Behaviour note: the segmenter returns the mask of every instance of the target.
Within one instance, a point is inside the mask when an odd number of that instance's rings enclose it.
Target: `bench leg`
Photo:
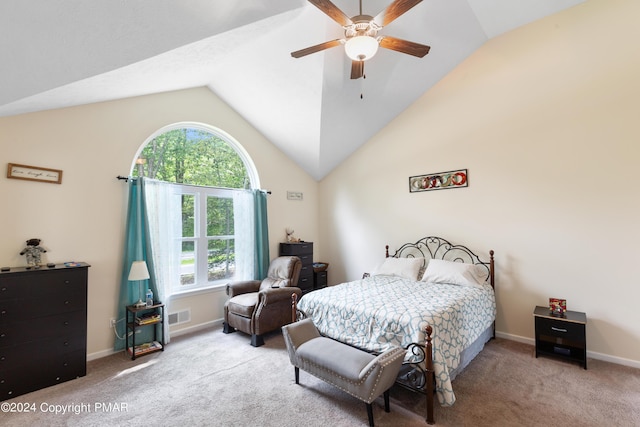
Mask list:
[[[299,384],[299,369],[298,367],[294,367],[295,373],[295,383],[298,384]]]
[[[374,427],[374,422],[372,404],[370,403],[366,403],[367,412],[368,416],[369,424],[370,427]]]

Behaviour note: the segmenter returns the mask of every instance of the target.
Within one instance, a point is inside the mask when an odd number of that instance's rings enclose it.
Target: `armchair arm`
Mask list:
[[[363,368],[358,377],[370,388],[369,399],[373,400],[378,396],[387,390],[395,383],[406,353],[405,349],[398,347],[394,347],[379,355]]]
[[[259,302],[264,306],[275,303],[275,302],[286,301],[289,305],[291,302],[291,296],[294,292],[298,296],[298,300],[301,296],[302,292],[300,288],[291,286],[287,286],[288,287],[268,288],[263,289],[259,293]]]
[[[241,281],[228,283],[226,288],[226,292],[229,297],[233,297],[237,295],[244,294],[252,292],[258,292],[261,282],[262,281],[256,280],[252,280],[248,281]]]

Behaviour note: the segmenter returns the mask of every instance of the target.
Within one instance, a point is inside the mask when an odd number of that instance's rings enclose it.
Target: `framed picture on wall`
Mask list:
[[[12,163],[8,163],[7,172],[7,178],[27,180],[51,183],[61,184],[62,178],[62,170],[31,166]]]
[[[448,171],[415,176],[411,176],[409,179],[409,192],[420,192],[444,189],[459,188],[468,187],[468,174],[467,169],[459,169],[461,170]]]

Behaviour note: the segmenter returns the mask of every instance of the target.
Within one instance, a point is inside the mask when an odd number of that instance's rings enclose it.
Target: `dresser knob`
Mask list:
[[[68,346],[69,346],[69,342],[65,341],[63,344],[65,347]]]

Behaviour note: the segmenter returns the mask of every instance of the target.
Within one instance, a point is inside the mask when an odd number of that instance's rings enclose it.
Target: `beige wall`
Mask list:
[[[284,240],[286,226],[292,226],[298,235],[310,241],[318,241],[317,194],[318,184],[217,97],[204,88],[188,90],[10,117],[0,119],[0,159],[5,169],[8,162],[60,169],[64,171],[62,185],[7,179],[4,172],[0,180],[2,238],[0,242],[0,264],[11,266],[25,265],[25,258],[19,254],[28,238],[37,237],[48,250],[43,260],[47,262],[84,261],[89,263],[88,350],[90,358],[110,353],[114,336],[109,328],[109,319],[116,315],[126,209],[127,186],[115,177],[128,174],[136,152],[148,137],[163,126],[182,121],[202,122],[222,129],[234,137],[248,152],[257,167],[262,187],[272,191],[268,201],[271,256],[277,255],[278,243]],[[222,308],[226,295],[218,291],[175,300],[172,311],[187,308],[192,309],[192,322],[178,327],[187,328],[219,321],[222,317]],[[304,191],[304,201],[287,201],[286,190]]]
[[[502,335],[527,341],[533,337],[533,306],[546,304],[549,297],[566,298],[569,309],[584,311],[588,316],[587,340],[590,353],[598,357],[640,366],[640,279],[635,268],[640,254],[640,191],[635,178],[640,158],[640,80],[640,56],[635,44],[640,38],[640,1],[594,0],[489,41],[320,183],[320,219],[323,248],[322,258],[330,262],[329,282],[356,279],[383,257],[385,243],[393,248],[427,235],[438,235],[486,254],[491,248],[496,252],[498,313],[497,329]],[[466,168],[469,172],[469,188],[409,194],[408,176]]]
[[[297,235],[315,243],[318,260],[330,262],[329,281],[333,283],[357,278],[382,259],[385,243],[393,248],[427,235],[439,235],[483,253],[496,250],[498,314],[497,329],[501,335],[529,341],[533,336],[532,306],[545,304],[548,297],[566,297],[570,309],[588,312],[588,350],[597,357],[640,366],[640,316],[634,304],[640,300],[640,284],[634,269],[640,250],[640,198],[634,177],[640,154],[638,139],[640,57],[633,45],[640,37],[634,18],[640,15],[640,3],[633,0],[593,0],[490,41],[415,103],[318,185],[209,90],[201,88],[5,118],[0,118],[0,161],[64,169],[62,186],[0,178],[2,236],[0,258],[2,265],[24,265],[24,258],[18,255],[27,238],[40,237],[48,250],[45,261],[89,261],[89,357],[109,354],[113,342],[108,320],[116,314],[127,190],[115,177],[128,172],[138,147],[158,128],[181,121],[198,121],[224,129],[245,147],[256,164],[263,188],[273,191],[269,201],[271,251],[274,256],[287,226],[294,227]],[[469,188],[409,194],[408,176],[465,168],[469,169]],[[224,293],[212,292],[174,300],[174,310],[191,308],[193,320],[182,331],[221,320]],[[286,201],[286,190],[304,191],[304,201]]]

